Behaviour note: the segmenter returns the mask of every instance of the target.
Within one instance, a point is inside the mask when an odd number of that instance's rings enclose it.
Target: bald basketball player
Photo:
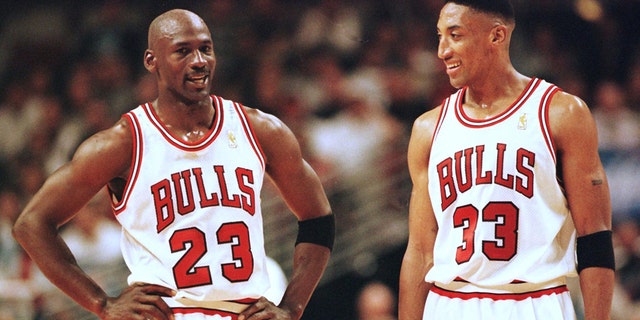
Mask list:
[[[96,134],[82,143],[70,162],[51,175],[23,211],[13,229],[14,236],[51,281],[80,305],[103,319],[296,319],[300,318],[327,265],[334,238],[334,217],[319,178],[303,158],[296,138],[283,122],[273,116],[212,94],[211,84],[216,64],[214,45],[208,27],[198,15],[184,10],[172,10],[158,16],[149,26],[148,47],[144,54],[144,67],[156,77],[159,95],[157,99],[139,106],[127,113],[112,127]],[[108,296],[101,287],[80,269],[69,249],[59,235],[59,228],[74,217],[77,211],[105,186],[112,200],[113,211],[122,228],[121,248],[125,261],[131,273],[128,278],[129,286],[116,297]],[[298,235],[294,252],[294,267],[281,302],[277,306],[263,296],[269,285],[264,246],[260,193],[265,175],[273,181],[298,221]]]

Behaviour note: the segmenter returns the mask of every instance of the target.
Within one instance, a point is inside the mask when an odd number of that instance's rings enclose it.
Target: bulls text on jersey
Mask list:
[[[534,179],[535,153],[523,148],[515,150],[509,150],[507,144],[497,143],[496,147],[497,153],[496,167],[483,171],[483,160],[485,152],[485,145],[479,145],[455,152],[453,156],[446,158],[436,165],[440,185],[441,203],[442,211],[450,206],[457,198],[458,192],[463,193],[469,190],[474,186],[485,184],[495,184],[515,191],[530,199],[534,196]],[[505,164],[505,152],[515,152],[515,164]]]
[[[173,223],[177,214],[184,216],[193,212],[197,205],[201,208],[218,206],[238,208],[253,216],[256,211],[256,207],[253,171],[245,168],[238,167],[233,170],[233,179],[226,179],[225,174],[225,168],[220,165],[214,165],[209,173],[203,173],[203,168],[194,168],[170,174],[170,178],[166,178],[152,185],[151,190],[154,202],[157,221],[156,229],[159,233]],[[209,180],[217,180],[219,189],[214,191],[206,189],[204,181],[211,173],[216,179]],[[236,183],[240,194],[230,194],[228,183]],[[195,188],[199,197],[199,203],[195,202]]]

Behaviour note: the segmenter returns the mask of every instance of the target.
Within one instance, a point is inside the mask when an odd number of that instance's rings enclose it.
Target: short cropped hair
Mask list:
[[[454,3],[459,5],[466,6],[474,10],[485,13],[494,14],[498,15],[507,20],[511,21],[515,21],[515,15],[513,7],[509,0],[444,0],[445,4],[450,3]]]

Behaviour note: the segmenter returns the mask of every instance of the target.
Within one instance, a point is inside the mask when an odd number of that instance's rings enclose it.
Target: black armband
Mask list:
[[[608,230],[604,230],[583,236],[577,238],[577,269],[578,273],[587,268],[592,267],[600,267],[615,270],[615,264],[612,240],[612,231]]]
[[[315,244],[327,247],[332,251],[335,235],[335,218],[333,214],[327,215],[298,222],[298,233],[296,241],[296,245],[302,242]]]

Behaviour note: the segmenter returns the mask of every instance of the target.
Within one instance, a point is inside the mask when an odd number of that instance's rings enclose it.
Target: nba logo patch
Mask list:
[[[517,128],[520,130],[526,130],[527,126],[527,114],[525,113],[519,117],[518,124]]]
[[[229,143],[229,147],[232,148],[237,148],[237,142],[235,134],[230,129],[227,134]]]

